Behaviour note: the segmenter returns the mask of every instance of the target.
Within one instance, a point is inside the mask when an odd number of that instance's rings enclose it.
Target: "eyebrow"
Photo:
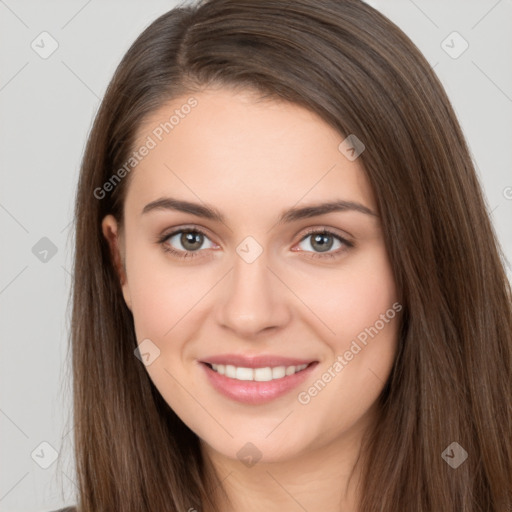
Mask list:
[[[316,204],[303,207],[294,207],[282,213],[278,220],[277,224],[289,223],[303,219],[322,215],[334,212],[354,211],[371,216],[378,217],[378,215],[366,206],[358,202],[341,200],[337,200],[329,202]],[[142,209],[142,215],[157,210],[172,210],[192,214],[196,216],[223,223],[225,223],[225,216],[213,207],[205,204],[200,204],[168,197],[163,197],[149,203]]]

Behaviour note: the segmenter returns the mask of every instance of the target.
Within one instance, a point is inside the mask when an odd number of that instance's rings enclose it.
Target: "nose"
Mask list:
[[[262,332],[283,328],[289,321],[291,317],[290,309],[287,300],[287,289],[283,284],[268,267],[268,262],[265,251],[254,262],[248,263],[236,255],[232,270],[225,279],[225,283],[222,289],[223,295],[218,303],[217,314],[217,321],[222,328],[231,330],[238,337],[253,338]]]

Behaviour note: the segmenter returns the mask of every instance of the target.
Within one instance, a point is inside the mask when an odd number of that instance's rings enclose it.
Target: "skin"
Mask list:
[[[237,92],[226,89],[207,89],[194,96],[199,104],[133,169],[124,207],[123,227],[109,214],[101,224],[119,269],[124,298],[133,315],[138,343],[150,338],[161,354],[145,369],[168,404],[200,438],[202,450],[219,473],[231,501],[232,508],[218,495],[212,497],[224,512],[247,511],[357,510],[361,465],[356,463],[363,436],[377,421],[376,401],[391,371],[397,349],[398,313],[308,404],[301,404],[296,396],[317,381],[365,328],[373,325],[396,301],[396,289],[378,217],[354,211],[333,212],[281,225],[276,220],[285,209],[341,199],[360,203],[377,213],[374,196],[359,158],[351,162],[337,149],[343,137],[313,113],[297,105],[275,100],[262,100],[249,91]],[[211,387],[198,360],[220,353],[274,354],[320,361],[306,384],[265,405],[246,405],[228,399]],[[213,206],[226,216],[223,223],[172,210],[155,210],[141,215],[144,205],[166,196]],[[207,233],[194,258],[181,259],[163,250],[165,245],[184,252],[179,235],[160,244],[157,238],[181,227],[198,227]],[[165,105],[151,115],[137,133],[140,143],[189,98],[184,96]],[[330,254],[338,252],[336,258],[314,257],[325,254],[305,231],[310,228],[325,228],[355,244],[351,248],[334,238]],[[264,250],[254,262],[246,263],[235,250],[247,236],[252,236]],[[237,458],[238,451],[249,441],[261,451],[261,459],[250,468]]]

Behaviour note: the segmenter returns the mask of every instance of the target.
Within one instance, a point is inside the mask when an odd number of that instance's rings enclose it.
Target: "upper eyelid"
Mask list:
[[[172,237],[180,233],[185,232],[198,232],[204,235],[214,243],[211,239],[212,238],[209,234],[208,230],[205,228],[197,226],[191,226],[185,226],[179,227],[175,229],[172,229],[167,233],[164,232],[159,238],[161,240],[167,240]]]
[[[310,236],[311,234],[322,233],[326,233],[334,236],[339,238],[339,239],[348,241],[352,237],[348,233],[345,235],[339,234],[337,230],[323,226],[324,227],[312,228],[307,228],[306,232],[304,232],[300,241],[302,241],[306,236]]]

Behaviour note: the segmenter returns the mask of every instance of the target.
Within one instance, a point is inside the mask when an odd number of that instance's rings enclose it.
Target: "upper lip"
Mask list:
[[[310,359],[304,359],[292,358],[274,355],[264,355],[252,356],[232,354],[226,354],[211,356],[200,361],[204,363],[215,364],[232,365],[238,367],[253,368],[287,366],[299,366],[305,364],[309,364],[317,361]]]

